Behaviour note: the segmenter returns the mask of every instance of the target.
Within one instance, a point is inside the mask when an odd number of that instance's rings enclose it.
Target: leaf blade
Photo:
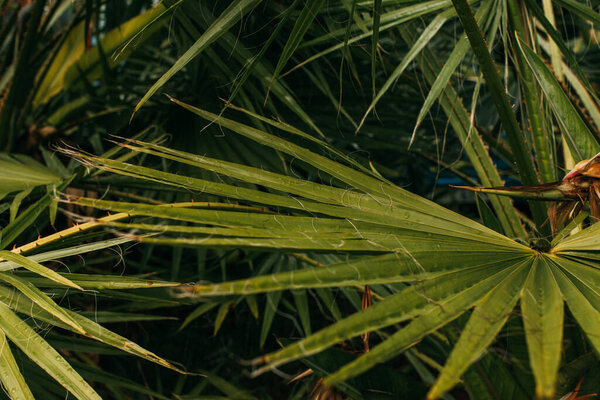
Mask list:
[[[60,284],[80,290],[84,290],[80,286],[76,284],[52,270],[19,254],[4,250],[0,250],[0,257],[11,262],[15,263],[28,270],[44,277]]]
[[[535,262],[521,297],[520,301],[530,362],[536,382],[536,393],[539,398],[553,398],[560,362],[562,342],[564,305],[561,292],[550,270],[551,266],[547,262],[545,257],[538,257]]]
[[[10,310],[10,309],[4,302],[0,302],[0,316],[2,319],[1,328],[9,339],[16,345],[29,357],[65,388],[79,399],[84,399],[101,400],[101,398],[85,380],[72,368],[64,358],[26,323]]]
[[[561,130],[569,146],[570,151],[577,161],[590,158],[600,152],[600,145],[588,128],[564,92],[561,86],[548,68],[540,58],[527,46],[519,39],[519,47],[533,73],[553,110],[554,114],[562,129]]]
[[[518,300],[529,272],[530,262],[515,269],[512,274],[491,291],[487,296],[475,309],[450,355],[436,382],[429,392],[427,398],[435,399],[440,397],[458,383],[461,375],[465,372],[469,365],[475,361],[494,339],[496,335],[505,323]]]
[[[225,33],[247,13],[258,4],[261,0],[237,0],[231,4],[223,12],[182,56],[170,67],[168,71],[161,76],[144,95],[134,108],[134,114],[173,76],[190,62],[194,58],[200,54],[207,47]]]
[[[34,397],[30,389],[21,373],[7,341],[4,331],[0,328],[0,379],[4,387],[13,399],[34,400]]]
[[[0,280],[10,284],[18,290],[41,308],[45,310],[63,322],[69,325],[81,334],[86,334],[85,330],[59,306],[48,296],[30,282],[11,274],[2,272],[0,275]]]

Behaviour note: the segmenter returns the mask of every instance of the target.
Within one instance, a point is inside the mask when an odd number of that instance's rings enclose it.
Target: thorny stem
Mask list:
[[[80,224],[76,224],[71,227],[41,238],[39,237],[34,241],[18,247],[15,246],[11,251],[18,254],[31,250],[43,245],[48,244],[71,235],[94,228],[99,226],[126,218],[135,216],[135,213],[122,213],[112,214],[97,219],[93,219],[87,222]],[[253,211],[272,212],[269,210],[259,208],[235,204],[211,202],[193,202],[186,202],[165,204],[161,206],[168,207],[184,208],[187,207],[212,208],[228,208],[249,210]],[[76,204],[79,198],[71,198],[64,201]],[[0,261],[5,261],[4,259],[0,258]]]
[[[72,227],[60,231],[36,240],[18,247],[14,247],[11,251],[19,254],[33,249],[42,245],[44,245],[71,235],[99,226],[106,222],[110,222],[122,219],[132,215],[124,212],[112,215],[110,214],[104,217],[80,224],[76,224]],[[5,260],[0,258],[0,262]]]

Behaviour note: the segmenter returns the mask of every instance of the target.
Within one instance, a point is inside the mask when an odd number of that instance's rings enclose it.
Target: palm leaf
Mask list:
[[[539,396],[550,396],[554,393],[560,360],[563,298],[589,337],[596,330],[594,319],[582,322],[583,315],[600,306],[600,295],[593,286],[600,276],[591,260],[600,258],[595,252],[597,227],[593,226],[574,235],[558,239],[550,253],[542,253],[358,169],[335,161],[274,135],[179,102],[183,106],[211,122],[303,161],[348,185],[342,188],[218,160],[139,141],[126,141],[123,146],[138,154],[147,154],[268,188],[263,192],[230,184],[192,178],[106,158],[70,152],[85,163],[114,173],[244,201],[252,205],[201,202],[158,205],[72,197],[71,203],[125,213],[130,217],[144,216],[159,220],[182,221],[193,224],[188,226],[160,222],[130,223],[107,221],[111,227],[155,232],[153,236],[131,235],[134,239],[149,243],[196,247],[268,248],[288,251],[355,252],[359,254],[342,262],[281,272],[221,283],[192,285],[175,289],[176,296],[197,302],[210,297],[268,294],[260,342],[265,341],[283,290],[315,289],[382,284],[407,283],[404,288],[368,307],[275,352],[256,359],[255,364],[264,364],[255,375],[296,359],[303,358],[366,332],[389,329],[396,324],[407,322],[370,352],[358,358],[330,376],[327,382],[339,384],[402,352],[474,307],[466,326],[429,394],[431,398],[440,397],[458,383],[462,375],[493,342],[519,300],[525,317],[525,333]],[[218,327],[230,306],[228,297],[224,297],[217,319]],[[200,307],[192,319],[217,305],[213,302]]]
[[[4,332],[10,341],[16,345],[29,357],[65,388],[79,399],[102,399],[93,389],[68,363],[61,355],[40,336],[25,322],[18,317],[4,302],[0,302],[0,314],[2,318],[2,323],[0,327]]]
[[[529,48],[519,41],[520,48],[543,91],[547,100],[551,106],[572,154],[576,161],[590,158],[597,154],[600,150],[600,146],[594,136],[584,122],[568,98],[556,79],[541,59]]]
[[[0,348],[2,349],[0,352],[0,380],[2,381],[2,385],[13,399],[34,399],[30,389],[21,373],[7,341],[6,336],[2,330],[0,330]]]
[[[134,113],[139,110],[148,99],[167,82],[170,78],[187,65],[190,61],[196,57],[206,48],[226,32],[248,12],[256,6],[260,0],[236,0],[225,9],[221,15],[212,24],[180,58],[169,69],[166,73],[162,75],[146,93],[138,103],[134,109]]]
[[[536,379],[536,395],[541,398],[553,398],[561,355],[561,348],[563,328],[563,314],[564,308],[562,295],[554,278],[548,261],[544,258],[538,258],[532,269],[521,298],[521,304],[531,365]]]

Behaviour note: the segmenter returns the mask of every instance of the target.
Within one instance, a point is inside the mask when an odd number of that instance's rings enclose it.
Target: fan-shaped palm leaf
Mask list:
[[[155,232],[152,236],[134,235],[136,240],[184,246],[216,246],[369,253],[348,262],[273,274],[237,281],[189,286],[177,291],[179,296],[194,298],[264,293],[303,288],[317,288],[400,282],[409,283],[404,290],[278,351],[256,359],[255,364],[265,364],[257,373],[315,353],[365,332],[396,326],[396,333],[325,380],[330,383],[339,383],[399,354],[462,314],[471,316],[430,394],[429,398],[437,398],[456,385],[467,368],[487,350],[517,304],[521,305],[532,369],[536,379],[538,396],[550,397],[554,392],[560,355],[564,300],[593,345],[597,348],[598,320],[596,283],[600,278],[594,259],[599,259],[594,249],[596,225],[564,239],[547,252],[528,247],[420,197],[384,181],[332,160],[271,134],[178,102],[210,122],[276,149],[309,164],[342,183],[338,186],[331,186],[174,150],[140,141],[129,141],[122,144],[133,151],[169,159],[267,188],[267,192],[185,177],[123,162],[82,154],[78,155],[83,162],[112,172],[230,198],[268,208],[225,208],[216,204],[175,204],[171,207],[80,198],[70,199],[74,203],[119,212],[198,224],[193,226],[120,223],[120,227]]]

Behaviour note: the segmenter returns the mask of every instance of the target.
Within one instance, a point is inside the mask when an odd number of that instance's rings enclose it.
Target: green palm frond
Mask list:
[[[0,155],[0,347],[0,382],[9,398],[83,398],[148,396],[194,398],[215,395],[244,398],[300,398],[344,393],[351,398],[392,397],[465,397],[458,384],[473,398],[550,398],[598,392],[598,262],[596,177],[561,182],[562,171],[600,151],[600,108],[597,65],[600,16],[597,3],[574,0],[429,0],[259,1],[128,1],[0,0],[0,149],[12,153]],[[311,368],[292,382],[274,387],[271,375],[251,380],[232,359],[253,358],[254,377],[268,370],[286,373],[295,368]],[[177,358],[185,345],[185,363],[203,377],[173,373],[179,368],[145,348]],[[449,176],[476,188],[477,193],[459,192],[443,183]],[[140,364],[120,361],[123,354],[136,356]],[[163,90],[186,102],[159,95]],[[150,368],[143,359],[168,368]]]
[[[112,239],[74,247],[42,252],[28,257],[21,254],[69,236],[101,225],[101,221],[68,229],[19,247],[12,251],[0,250],[0,281],[0,312],[2,316],[0,325],[1,337],[4,344],[0,368],[5,372],[0,378],[3,384],[8,390],[12,398],[33,398],[30,390],[11,353],[9,342],[17,346],[23,353],[67,390],[80,399],[100,399],[99,395],[54,347],[50,344],[30,325],[31,321],[43,322],[84,336],[125,352],[177,371],[181,371],[171,363],[125,338],[103,327],[91,319],[57,304],[51,295],[45,293],[41,288],[55,288],[63,291],[63,296],[73,292],[65,289],[73,288],[82,293],[90,292],[99,293],[108,289],[124,290],[176,286],[176,283],[107,275],[76,274],[59,272],[42,265],[42,262],[80,255],[125,243],[128,239]],[[26,269],[30,273],[21,273],[21,269]],[[10,230],[11,224],[4,229]],[[23,319],[20,315],[28,317]]]
[[[203,203],[154,205],[82,198],[68,199],[74,204],[158,219],[156,223],[117,223],[112,227],[149,233],[129,236],[142,242],[189,247],[234,247],[279,249],[286,251],[355,252],[361,255],[350,261],[214,284],[201,284],[175,289],[179,296],[198,300],[212,297],[274,293],[284,290],[398,283],[408,283],[401,291],[275,352],[256,359],[255,364],[266,364],[255,372],[260,373],[296,359],[307,357],[360,334],[395,326],[395,332],[372,349],[327,378],[326,383],[339,384],[403,352],[424,338],[464,314],[470,317],[429,395],[437,399],[459,382],[462,375],[490,346],[517,305],[521,308],[531,363],[539,397],[550,397],[554,392],[560,359],[563,324],[563,299],[596,349],[595,282],[600,278],[595,261],[592,239],[597,228],[593,226],[560,241],[546,252],[522,244],[392,184],[335,161],[274,135],[176,101],[211,123],[254,140],[313,166],[340,183],[336,187],[176,150],[131,139],[121,144],[134,152],[167,159],[263,187],[263,192],[228,184],[211,182],[172,174],[137,165],[80,153],[76,154],[85,164],[116,173],[211,194],[243,202],[247,206]],[[179,226],[173,221],[193,223]]]

